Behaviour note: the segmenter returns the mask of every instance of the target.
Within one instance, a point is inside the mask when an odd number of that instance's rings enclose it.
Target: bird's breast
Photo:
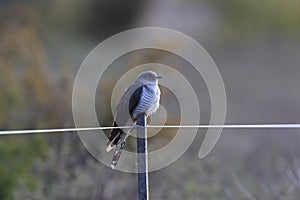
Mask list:
[[[144,113],[144,112],[150,115],[157,110],[159,103],[160,96],[160,92],[158,87],[147,87],[147,86],[143,88],[143,90],[140,101],[135,111],[140,113]]]

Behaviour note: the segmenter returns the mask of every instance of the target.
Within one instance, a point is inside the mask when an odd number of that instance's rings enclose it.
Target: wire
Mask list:
[[[233,129],[254,129],[265,128],[263,129],[270,128],[285,128],[283,129],[290,128],[300,128],[300,124],[234,124],[231,125],[149,125],[145,127],[150,128],[214,128]]]
[[[277,128],[284,129],[300,129],[300,124],[235,124],[229,125],[231,124],[227,125],[148,125],[144,128],[199,128],[212,128],[233,129],[279,129]],[[103,130],[107,130],[115,128],[128,129],[135,129],[142,126],[133,125],[135,126],[131,126],[109,127],[97,127],[77,128],[73,128],[51,129],[43,129],[21,130],[6,130],[0,131],[0,135],[7,135],[24,134],[45,133],[71,132],[78,131],[86,131]]]
[[[0,135],[6,135],[21,134],[25,134],[42,133],[51,133],[66,132],[81,131],[85,131],[102,130],[106,130],[116,128],[127,129],[131,129],[135,127],[131,126],[121,126],[119,127],[97,127],[79,128],[71,128],[53,129],[41,129],[23,130],[12,130],[0,131]]]

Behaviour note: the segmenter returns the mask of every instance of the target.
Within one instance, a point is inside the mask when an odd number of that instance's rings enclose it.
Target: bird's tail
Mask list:
[[[125,145],[125,141],[126,140],[122,141],[118,144],[117,145],[115,150],[113,156],[111,163],[111,168],[114,169],[115,169],[118,162],[123,149],[124,149]],[[122,138],[121,140],[123,140]]]
[[[116,145],[120,139],[121,135],[122,133],[123,135],[123,133],[122,129],[118,128],[113,128],[115,129],[112,129],[111,135],[107,144],[106,149],[107,152],[111,151]],[[114,121],[113,127],[118,127],[117,123],[115,122]]]
[[[127,137],[129,136],[132,131],[132,129],[129,129],[128,132],[124,132],[122,129],[118,128],[117,128],[118,126],[116,122],[114,122],[113,127],[116,127],[112,130],[111,135],[107,144],[106,150],[107,152],[111,151],[115,146],[117,148],[115,149],[111,163],[111,168],[114,169],[115,169],[123,149],[125,148],[125,145]]]

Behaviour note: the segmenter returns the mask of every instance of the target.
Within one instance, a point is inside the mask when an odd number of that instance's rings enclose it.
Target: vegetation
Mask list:
[[[29,1],[0,1],[0,130],[70,127],[74,127],[71,109],[71,92],[75,73],[87,52],[106,37],[148,20],[147,10],[156,9],[155,16],[168,18],[165,14],[178,17],[178,13],[166,13],[164,9],[168,3],[159,4],[164,13],[159,16],[159,9],[155,3],[161,1],[130,1],[121,5],[116,1],[74,0],[69,2],[58,0],[41,2],[33,0]],[[228,123],[245,122],[249,123],[264,122],[296,122],[299,117],[299,92],[295,91],[299,84],[299,42],[300,23],[299,1],[255,0],[250,1],[240,0],[187,1],[171,3],[177,5],[195,8],[200,11],[203,5],[217,13],[217,23],[212,18],[209,24],[215,25],[217,34],[212,34],[205,38],[197,37],[205,30],[197,28],[197,24],[193,25],[197,39],[204,41],[218,41],[207,46],[220,68],[227,88],[228,100]],[[299,130],[224,130],[221,139],[211,154],[203,160],[199,160],[197,154],[205,131],[200,131],[194,143],[182,157],[169,167],[150,173],[150,195],[152,199],[249,199],[280,200],[297,199],[300,195]],[[82,145],[76,133],[65,133],[61,134],[42,134],[10,136],[0,136],[0,199],[111,199],[115,198],[136,199],[136,176],[111,170],[95,160]],[[130,59],[122,58],[107,73],[106,81],[99,90],[110,93],[118,67],[124,67],[144,61],[167,62],[169,56],[157,50],[147,57],[141,52],[136,52]],[[111,124],[112,116],[106,105],[97,110],[105,113],[98,119],[105,124]],[[209,123],[209,103],[204,99],[201,111],[202,123]],[[166,144],[174,135],[162,133],[159,138],[150,139],[152,143]],[[97,106],[101,106],[100,102],[110,102],[106,95],[97,97]],[[171,62],[176,67],[184,69],[185,65],[172,57]],[[178,28],[185,25],[179,19],[185,17],[184,12],[178,19]],[[169,116],[170,123],[179,121],[177,116]],[[157,146],[150,143],[150,148]]]
[[[229,0],[223,1],[217,0],[213,0],[212,3],[222,14],[223,20],[222,27],[225,31],[223,33],[234,38],[240,37],[249,39],[263,36],[282,37],[288,36],[298,40],[298,36],[300,31],[300,26],[298,22],[300,18],[300,14],[298,10],[300,3],[299,1],[291,0],[286,1],[274,0],[266,0],[262,1],[256,0],[252,1],[242,0],[243,1],[235,0]]]

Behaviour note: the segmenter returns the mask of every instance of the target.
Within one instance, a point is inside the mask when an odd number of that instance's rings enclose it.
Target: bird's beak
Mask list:
[[[158,79],[162,78],[162,76],[156,76],[156,79]]]

